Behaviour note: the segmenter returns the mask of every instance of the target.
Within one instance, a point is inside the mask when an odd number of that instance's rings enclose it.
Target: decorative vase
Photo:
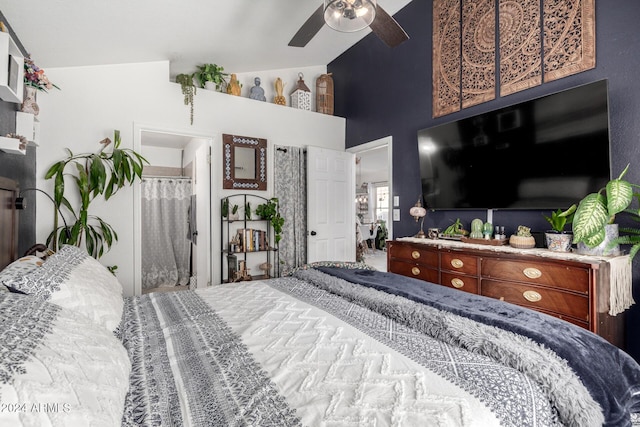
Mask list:
[[[24,90],[24,97],[23,101],[21,105],[21,111],[27,113],[33,114],[36,117],[39,113],[39,107],[36,102],[37,88],[29,85],[25,85]]]
[[[584,255],[605,256],[617,256],[620,252],[620,248],[618,244],[608,249],[608,247],[611,241],[619,236],[618,224],[607,224],[605,227],[605,239],[598,246],[591,248],[580,241],[577,245],[577,252]]]
[[[570,252],[573,238],[573,234],[570,232],[563,232],[547,231],[545,234],[547,248],[552,251],[561,252]]]

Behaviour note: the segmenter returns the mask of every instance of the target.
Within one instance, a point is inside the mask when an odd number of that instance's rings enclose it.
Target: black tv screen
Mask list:
[[[602,80],[486,113],[419,131],[418,137],[422,190],[427,209],[552,209],[565,208],[580,201],[584,196],[603,187],[610,178],[610,154],[607,80]]]

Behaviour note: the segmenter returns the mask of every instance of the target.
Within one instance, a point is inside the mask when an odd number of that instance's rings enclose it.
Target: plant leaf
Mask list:
[[[616,179],[608,182],[606,186],[607,198],[607,208],[610,216],[613,216],[620,212],[624,211],[628,207],[632,200],[633,196],[633,190],[631,184],[625,180]]]
[[[609,217],[603,196],[597,193],[591,193],[584,198],[579,204],[573,219],[573,223],[574,243],[585,242],[593,235],[601,231],[604,235],[604,226],[609,222]]]
[[[65,190],[65,186],[63,173],[63,169],[59,169],[55,176],[54,193],[54,198],[56,205],[60,205]]]

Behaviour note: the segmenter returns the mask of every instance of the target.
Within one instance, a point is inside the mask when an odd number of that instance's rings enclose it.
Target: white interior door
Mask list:
[[[211,186],[209,161],[210,157],[210,145],[203,142],[196,152],[194,161],[195,167],[195,178],[194,187],[197,200],[196,222],[198,230],[197,243],[194,247],[195,251],[195,263],[196,287],[201,288],[208,287],[211,283],[211,243],[210,220],[211,216],[210,205],[211,207],[210,196]]]
[[[308,262],[325,261],[355,261],[355,228],[356,224],[355,203],[347,203],[355,199],[355,154],[309,146],[307,150],[307,183],[308,205],[307,210],[308,232],[308,249],[307,254]]]

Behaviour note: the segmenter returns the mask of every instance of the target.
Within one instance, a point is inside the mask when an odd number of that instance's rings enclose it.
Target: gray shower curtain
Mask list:
[[[307,233],[306,168],[306,153],[303,148],[275,146],[275,186],[274,195],[279,199],[279,212],[285,220],[283,227],[282,238],[279,244],[280,274],[286,274],[294,268],[306,263],[307,257]]]
[[[189,227],[189,209],[191,201],[192,185],[191,179],[173,178],[151,178],[145,177],[142,181],[142,201],[141,205],[142,217],[142,289],[183,285],[189,284],[190,268],[191,243],[188,239]]]

